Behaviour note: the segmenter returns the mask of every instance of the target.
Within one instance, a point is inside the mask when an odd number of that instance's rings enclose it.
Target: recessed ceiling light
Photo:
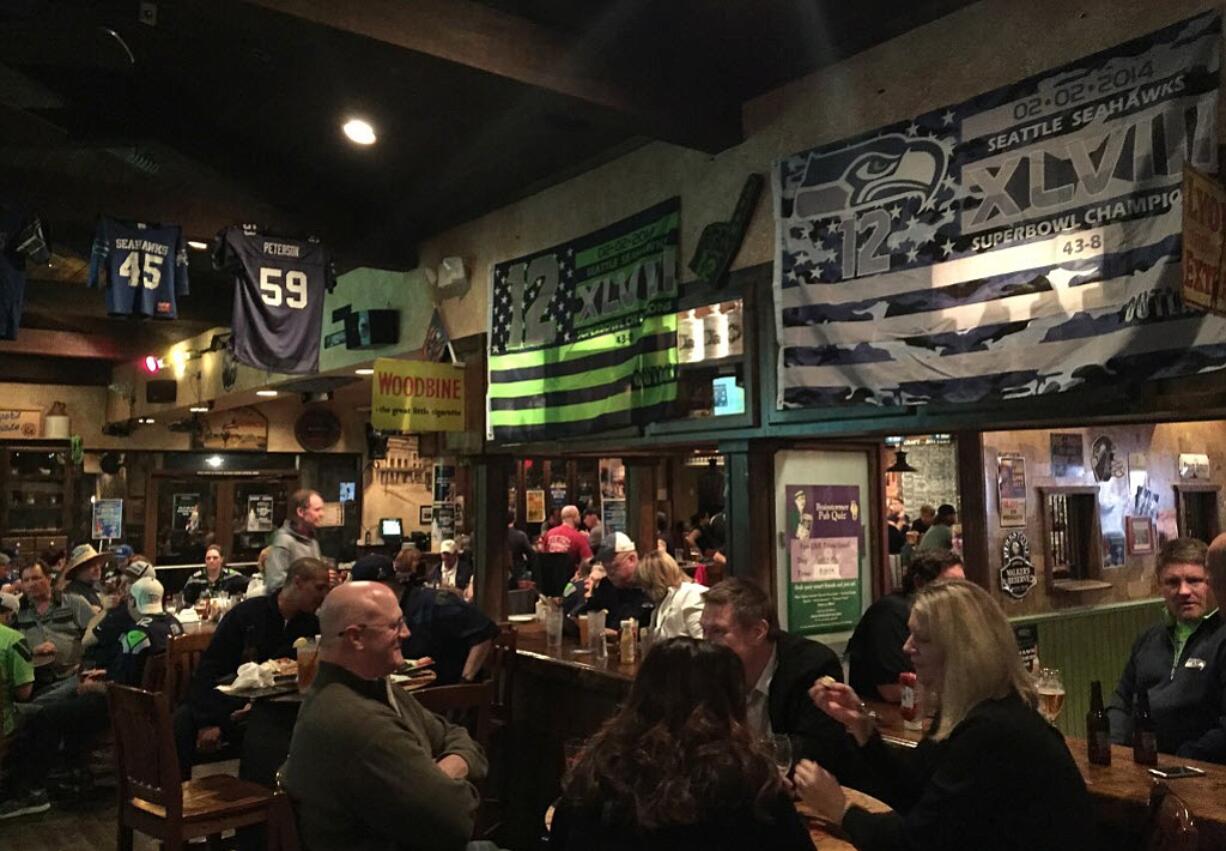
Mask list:
[[[266,389],[256,391],[256,395],[262,397],[275,397],[278,395],[278,391],[274,390]]]
[[[221,467],[223,463],[223,458],[218,455],[213,455],[206,458],[205,461],[207,465],[215,469]]]
[[[196,405],[189,407],[189,412],[196,413],[205,413],[210,411],[210,408],[206,405]]]
[[[375,369],[371,368],[355,368],[355,374],[361,376],[368,376],[373,375]]]
[[[187,243],[188,247],[198,251],[204,251],[208,249],[208,245],[206,242],[197,240],[188,240]]]
[[[361,119],[351,118],[343,125],[342,129],[347,138],[356,144],[366,146],[374,144],[377,139],[374,129],[371,124]]]

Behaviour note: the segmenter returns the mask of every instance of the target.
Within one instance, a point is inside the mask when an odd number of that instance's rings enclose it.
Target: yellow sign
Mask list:
[[[1226,242],[1226,190],[1212,178],[1185,165],[1182,194],[1183,204],[1182,276],[1181,296],[1185,304],[1221,315],[1226,315],[1226,289],[1223,285],[1223,252]]]
[[[372,379],[372,399],[371,422],[374,428],[383,431],[417,432],[432,431],[464,431],[465,424],[464,369],[448,364],[380,358],[375,361]]]

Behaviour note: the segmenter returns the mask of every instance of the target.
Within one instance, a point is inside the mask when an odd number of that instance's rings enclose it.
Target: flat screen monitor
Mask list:
[[[398,540],[402,538],[403,534],[402,522],[400,518],[382,518],[380,521],[380,535],[386,541],[393,538]]]

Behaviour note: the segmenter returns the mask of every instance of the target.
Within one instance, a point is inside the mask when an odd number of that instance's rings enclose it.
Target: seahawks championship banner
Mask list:
[[[650,421],[663,415],[676,396],[676,270],[680,202],[675,198],[586,236],[515,260],[494,265],[491,277],[487,432],[492,440],[507,442],[573,436]]]
[[[909,404],[1022,397],[1108,383],[1193,374],[1226,366],[1226,321],[1185,307],[1179,299],[1182,167],[1187,162],[1203,170],[1216,171],[1216,107],[1221,17],[1209,13],[1025,81],[851,139],[784,158],[774,170],[777,235],[775,295],[780,407],[806,407],[838,402]]]

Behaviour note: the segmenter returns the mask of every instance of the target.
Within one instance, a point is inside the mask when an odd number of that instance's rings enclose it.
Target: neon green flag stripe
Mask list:
[[[633,374],[637,369],[665,366],[676,362],[675,349],[668,349],[660,351],[649,352],[639,356],[631,355],[628,360],[619,365],[572,374],[515,382],[489,383],[488,394],[490,398],[511,398],[525,396],[539,396],[548,393],[585,389],[618,382]]]
[[[676,313],[669,313],[647,317],[639,327],[600,335],[570,344],[557,345],[519,352],[512,352],[501,355],[491,355],[489,359],[489,371],[494,372],[505,370],[529,368],[551,363],[563,363],[604,351],[625,348],[642,337],[676,330]],[[633,340],[618,340],[632,334]]]
[[[677,388],[675,383],[670,383],[645,389],[636,394],[630,391],[593,402],[549,408],[539,408],[514,411],[491,411],[489,415],[492,427],[524,427],[554,423],[567,423],[593,419],[602,415],[665,402],[675,398]]]

